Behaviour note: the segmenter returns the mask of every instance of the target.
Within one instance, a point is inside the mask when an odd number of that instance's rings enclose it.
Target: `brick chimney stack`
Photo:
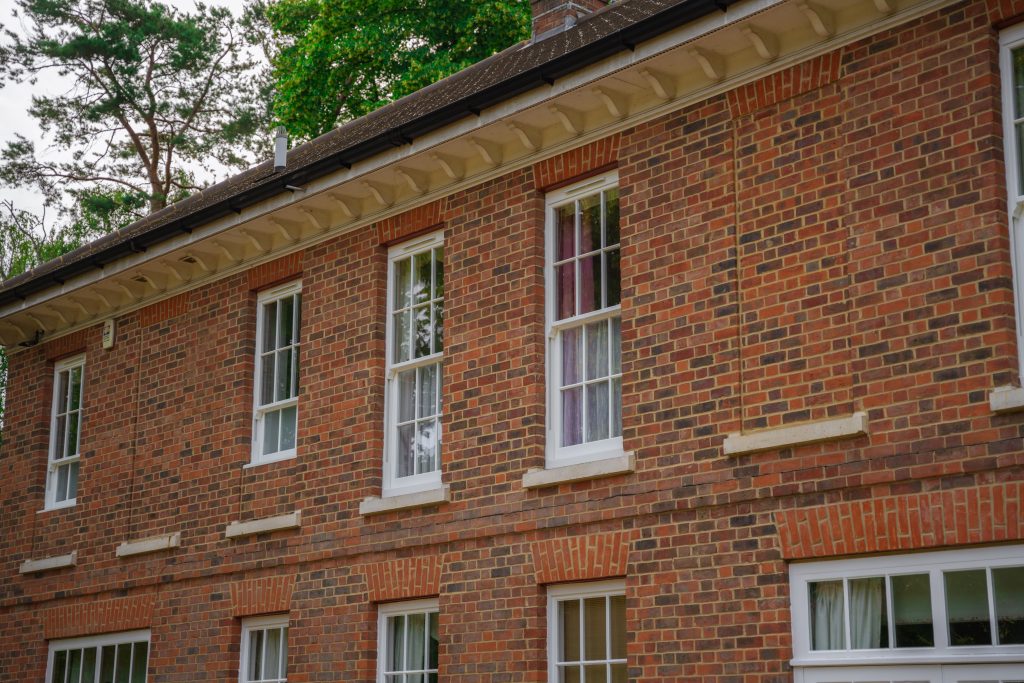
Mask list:
[[[607,0],[531,0],[532,18],[532,33],[534,40],[540,39],[559,32],[575,25],[578,18],[591,13],[609,4]]]

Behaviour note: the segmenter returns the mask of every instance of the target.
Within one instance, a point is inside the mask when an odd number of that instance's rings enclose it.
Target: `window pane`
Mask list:
[[[76,499],[77,495],[79,464],[77,461],[67,466],[68,472],[68,485],[66,499]]]
[[[67,680],[72,683],[79,683],[79,679],[81,675],[82,651],[78,649],[69,651],[68,655]]]
[[[260,357],[260,371],[261,375],[260,382],[260,405],[264,405],[274,402],[275,358],[275,353],[265,354]]]
[[[433,298],[440,298],[444,296],[444,249],[442,245],[433,250],[434,287]]]
[[[415,357],[419,358],[430,355],[431,351],[431,333],[432,325],[429,305],[417,307],[413,309],[413,315],[415,327],[414,339],[415,349]]]
[[[265,630],[265,651],[264,678],[273,678],[278,676],[280,669],[281,630],[277,628],[273,628]]]
[[[430,251],[425,251],[417,254],[413,257],[414,261],[413,284],[413,304],[427,302],[431,297],[431,283],[433,279],[432,270],[432,256]]]
[[[621,280],[620,251],[617,249],[605,253],[606,283],[607,295],[606,302],[606,306],[611,307],[619,304],[621,300]]]
[[[1024,194],[1024,123],[1017,123],[1015,128],[1018,174],[1018,194]]]
[[[83,654],[82,673],[81,683],[95,683],[96,679],[97,647],[91,647],[85,649]]]
[[[291,385],[292,348],[286,348],[276,353],[276,364],[277,362],[275,397],[275,401],[285,400],[294,396]]]
[[[608,320],[586,325],[586,363],[587,369],[586,378],[590,380],[608,376],[609,360],[609,349]]]
[[[876,578],[854,579],[849,581],[851,622],[851,648],[856,649],[875,649],[888,647],[888,622],[884,578]]]
[[[279,435],[280,411],[275,411],[266,414],[264,417],[264,429],[262,451],[264,455],[275,453],[278,451]]]
[[[842,581],[825,581],[809,583],[810,603],[811,645],[813,650],[834,650],[845,649],[844,626],[844,602]]]
[[[279,676],[282,678],[286,678],[287,668],[287,656],[288,648],[287,644],[288,632],[288,627],[283,627],[282,632],[281,651]]]
[[[607,665],[603,664],[599,664],[595,665],[589,665],[585,666],[585,683],[607,683]]]
[[[612,188],[605,191],[605,229],[606,233],[605,242],[605,246],[611,246],[619,243],[619,211],[618,188]]]
[[[609,382],[600,382],[586,385],[587,415],[587,441],[590,442],[609,438]]]
[[[998,629],[998,644],[1024,644],[1024,567],[995,568],[992,571],[994,598]]]
[[[113,683],[114,679],[114,674],[116,659],[116,649],[114,645],[104,646],[101,652],[101,666],[100,683]]]
[[[611,361],[610,366],[611,374],[621,374],[621,320],[617,317],[610,320],[611,337],[610,344]]]
[[[71,378],[71,384],[69,400],[70,404],[69,409],[73,411],[78,410],[81,405],[82,382],[81,384],[82,371],[81,366],[72,368],[70,372]]]
[[[561,320],[574,316],[576,312],[575,297],[575,272],[576,262],[569,262],[555,267],[555,276],[557,319]]]
[[[890,581],[893,604],[895,642],[896,647],[933,647],[934,643],[929,576],[925,573],[916,575],[892,576]]]
[[[79,428],[79,419],[80,413],[74,412],[67,415],[68,427],[68,433],[66,447],[66,455],[71,456],[78,454]]]
[[[418,374],[418,390],[416,403],[417,407],[416,413],[419,418],[430,416],[434,414],[437,396],[437,378],[439,365],[433,365],[422,367],[417,370]]]
[[[627,672],[627,666],[625,663],[611,664],[611,672],[612,674],[611,679],[612,683],[628,683]]]
[[[263,338],[261,351],[266,352],[277,348],[276,338],[277,324],[277,301],[272,301],[265,304],[263,308],[264,313],[263,324]]]
[[[582,351],[583,339],[583,333],[581,328],[566,329],[561,334],[561,354],[562,376],[561,386],[565,386],[577,383],[583,379],[581,370],[583,357]]]
[[[414,423],[398,427],[397,431],[396,458],[397,456],[396,471],[396,477],[402,477],[409,476],[414,474],[414,460],[415,448],[414,443],[415,427]]]
[[[64,370],[58,373],[57,387],[56,391],[57,401],[57,411],[59,414],[66,413],[68,409],[68,398],[69,376],[69,371]]]
[[[65,457],[66,453],[67,419],[66,415],[61,415],[57,417],[54,429],[54,434],[56,441],[54,451],[54,458],[59,459]]]
[[[602,230],[600,194],[596,194],[580,200],[580,219],[581,223],[580,244],[579,254],[585,254],[601,248],[601,234]]]
[[[626,629],[625,596],[622,595],[610,596],[610,616],[611,650],[610,657],[613,659],[626,659]]]
[[[394,262],[394,287],[393,310],[398,310],[409,307],[411,304],[410,296],[411,288],[411,259],[405,258]]]
[[[621,378],[616,378],[611,381],[611,396],[610,400],[611,424],[611,428],[610,437],[618,437],[622,435],[622,410],[621,387]]]
[[[580,282],[579,289],[579,310],[581,314],[597,310],[603,307],[602,298],[601,255],[598,254],[582,258],[578,261]]]
[[[148,643],[144,642],[134,643],[131,683],[145,683],[148,663]]]
[[[57,469],[57,476],[56,493],[55,498],[58,503],[67,500],[67,493],[69,469],[67,466],[62,466]]]
[[[399,373],[397,379],[398,422],[406,422],[414,419],[415,415],[416,380],[417,370],[413,369]]]
[[[297,420],[297,406],[292,406],[282,410],[280,414],[280,443],[279,447],[281,451],[287,451],[295,448],[296,444]]]
[[[580,604],[578,600],[567,600],[558,603],[559,614],[558,619],[561,643],[559,662],[573,662],[580,661],[580,651],[579,647],[580,637]]]
[[[1011,51],[1011,57],[1013,73],[1014,118],[1020,118],[1024,112],[1024,48],[1019,48]]]
[[[262,630],[254,630],[250,631],[248,665],[248,681],[256,681],[260,680],[263,658],[263,642],[264,634]]]
[[[278,324],[279,328],[277,340],[278,347],[283,347],[295,343],[294,334],[295,297],[289,296],[280,300],[279,305],[279,317]]]
[[[434,334],[433,349],[435,353],[443,351],[444,335],[443,327],[444,321],[444,306],[443,301],[438,301],[433,304],[433,330]]]
[[[66,650],[56,651],[54,655],[54,659],[51,683],[65,683],[65,676],[67,665],[67,660],[68,654]]]
[[[427,420],[417,423],[417,473],[431,472],[438,469],[436,457],[435,436],[435,420]]]
[[[555,260],[560,262],[575,255],[575,202],[556,208],[556,253]]]
[[[988,604],[986,570],[944,572],[947,610],[949,625],[950,644],[954,646],[973,645],[988,645],[992,644]]]
[[[115,683],[130,683],[131,655],[132,649],[130,644],[118,644],[117,649],[115,672]]]
[[[428,668],[435,671],[438,667],[438,652],[439,646],[438,623],[438,613],[432,613],[428,615],[429,623],[429,655]]]
[[[407,621],[408,625],[407,629],[408,635],[406,645],[407,649],[406,670],[422,670],[426,668],[426,634],[425,613],[407,615]]]
[[[581,666],[575,665],[577,666],[560,667],[559,672],[559,679],[560,683],[579,683],[582,681],[581,670]]]
[[[597,660],[603,660],[607,658],[606,649],[606,598],[602,596],[584,600],[584,608],[585,622],[584,626],[585,638],[585,659],[590,661]]]
[[[404,663],[405,615],[396,616],[388,618],[388,635],[390,656],[388,660],[388,667],[390,671],[404,671]]]
[[[393,339],[394,349],[393,362],[402,362],[411,359],[410,340],[411,311],[407,310],[395,314],[393,321]]]
[[[561,437],[561,445],[565,447],[582,443],[582,387],[576,387],[562,390],[561,421],[562,432]]]

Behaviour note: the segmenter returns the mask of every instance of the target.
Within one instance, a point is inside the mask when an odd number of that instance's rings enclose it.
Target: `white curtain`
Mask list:
[[[814,582],[811,593],[812,601],[811,613],[812,625],[812,650],[834,650],[845,649],[844,636],[844,602],[842,581]]]
[[[885,606],[884,578],[872,578],[870,579],[850,580],[851,639],[851,646],[855,649],[872,649],[881,647],[881,641],[883,618]]]

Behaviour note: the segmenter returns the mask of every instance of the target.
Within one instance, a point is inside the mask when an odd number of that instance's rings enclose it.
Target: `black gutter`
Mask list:
[[[718,11],[723,12],[740,0],[689,0],[677,4],[534,68],[530,69],[462,99],[294,171],[274,174],[274,182],[265,182],[251,189],[228,197],[208,207],[192,212],[126,240],[41,274],[0,292],[0,306],[27,296],[97,267],[98,262],[109,263],[163,241],[180,232],[191,232],[193,228],[277,195],[284,191],[286,185],[299,186],[335,171],[412,141],[416,138],[462,119],[468,114],[477,114],[487,108],[540,86],[552,84],[558,79],[625,50],[632,50],[637,44],[663,34],[679,26]]]

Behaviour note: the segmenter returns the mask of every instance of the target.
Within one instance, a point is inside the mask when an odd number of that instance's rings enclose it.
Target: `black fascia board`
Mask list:
[[[0,293],[0,306],[49,287],[53,281],[65,280],[95,267],[92,263],[97,257],[106,263],[136,252],[130,246],[131,242],[148,248],[182,232],[186,223],[194,227],[214,220],[281,193],[286,185],[302,185],[337,170],[339,165],[348,166],[394,148],[397,139],[410,143],[416,138],[462,119],[470,112],[478,112],[581,69],[675,28],[715,12],[723,12],[740,0],[690,0],[675,5],[579,48],[415,119],[406,124],[390,129],[294,171],[276,174],[269,180],[249,190],[228,196],[213,205],[185,215],[95,253],[89,258],[71,262]]]

